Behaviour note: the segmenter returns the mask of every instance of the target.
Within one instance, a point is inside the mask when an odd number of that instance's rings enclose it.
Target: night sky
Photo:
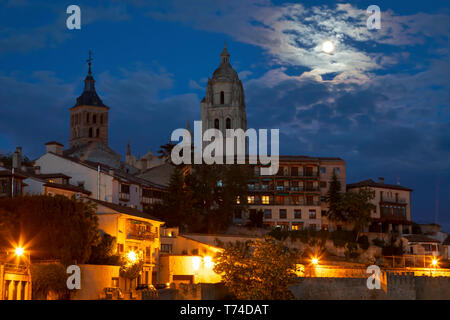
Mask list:
[[[68,146],[69,132],[69,110],[81,93],[87,70],[88,51],[93,50],[93,70],[98,94],[110,109],[110,146],[124,156],[129,138],[133,154],[142,155],[151,149],[156,152],[169,138],[172,131],[200,118],[200,101],[205,93],[206,81],[219,64],[224,40],[231,55],[230,61],[245,86],[248,128],[280,128],[280,154],[342,157],[347,163],[347,183],[372,178],[385,177],[386,183],[400,184],[415,189],[412,195],[413,219],[419,222],[439,222],[450,232],[450,40],[450,13],[448,0],[442,1],[297,1],[288,2],[247,0],[231,1],[196,0],[154,1],[66,1],[12,0],[0,2],[0,153],[12,152],[16,146],[22,146],[24,154],[33,159],[43,154],[45,141],[56,140]],[[81,30],[68,30],[66,9],[71,3],[81,6]],[[368,30],[366,8],[372,4],[378,5],[382,12],[380,30]],[[322,53],[321,46],[326,39],[335,42],[334,54]]]

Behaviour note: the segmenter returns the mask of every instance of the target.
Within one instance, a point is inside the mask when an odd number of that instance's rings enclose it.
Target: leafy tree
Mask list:
[[[249,217],[249,222],[247,223],[247,227],[254,228],[262,228],[263,226],[263,219],[264,213],[261,209],[253,212],[250,212]]]
[[[48,259],[60,259],[61,263],[65,265],[76,263],[84,263],[90,258],[92,246],[96,245],[100,239],[98,229],[98,219],[95,213],[95,206],[91,203],[60,196],[28,196],[0,199],[0,245],[7,246],[22,239],[35,258]]]
[[[187,177],[187,184],[191,191],[193,203],[193,209],[198,219],[196,225],[191,225],[192,231],[199,232],[207,232],[212,233],[225,230],[231,225],[234,214],[243,212],[248,208],[247,201],[248,180],[251,176],[252,172],[247,165],[210,165],[202,164],[193,166],[192,174]]]
[[[171,154],[172,150],[175,146],[176,145],[171,142],[173,141],[171,141],[168,143],[160,146],[161,149],[157,152],[160,154],[158,158],[165,159],[166,162],[171,163]]]
[[[341,184],[334,172],[330,182],[329,189],[326,196],[326,201],[328,204],[328,209],[327,216],[330,221],[341,222],[345,222],[346,218],[344,214],[341,209],[341,201],[342,197],[341,188]]]
[[[8,153],[4,155],[1,155],[0,153],[0,162],[3,163],[4,166],[8,167],[12,167],[12,162],[13,157],[12,153]],[[32,166],[33,162],[26,156],[24,156],[22,160],[22,165],[28,166]]]
[[[368,188],[362,188],[355,192],[349,192],[345,193],[341,196],[340,205],[340,211],[345,213],[346,219],[353,224],[356,235],[356,241],[358,241],[360,233],[364,231],[365,227],[370,223],[371,219],[371,212],[377,207],[370,202],[375,196],[375,192]]]
[[[120,267],[119,272],[120,276],[127,279],[132,280],[136,279],[139,275],[141,272],[143,268],[143,260],[140,260],[135,263],[129,264],[125,264]]]
[[[222,275],[223,282],[230,292],[234,294],[237,299],[250,300],[275,300],[293,299],[293,295],[287,287],[296,280],[295,270],[298,253],[285,246],[280,242],[272,239],[264,239],[266,240],[230,243],[227,244],[225,250],[217,254],[214,271]]]
[[[91,255],[88,261],[89,264],[108,265],[121,265],[122,263],[120,255],[115,254],[116,242],[116,238],[104,232],[101,232],[101,238],[100,242],[96,245],[92,247],[91,251]]]
[[[192,190],[187,186],[182,170],[180,166],[175,166],[170,178],[168,189],[162,204],[156,204],[151,207],[146,209],[146,212],[152,215],[160,218],[165,221],[167,226],[179,226],[182,231],[187,231],[190,225],[196,224],[195,216],[193,214]]]
[[[48,294],[52,292],[59,295],[68,294],[67,283],[66,285],[67,276],[66,269],[63,265],[59,263],[55,264],[32,264],[31,267],[32,289],[32,293],[33,299],[43,300],[47,299]]]

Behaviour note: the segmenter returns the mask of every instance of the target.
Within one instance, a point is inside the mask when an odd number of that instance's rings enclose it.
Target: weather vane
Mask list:
[[[89,57],[86,61],[88,62],[89,68],[89,73],[91,73],[91,63],[93,59],[92,58],[92,52],[93,51],[89,50]]]

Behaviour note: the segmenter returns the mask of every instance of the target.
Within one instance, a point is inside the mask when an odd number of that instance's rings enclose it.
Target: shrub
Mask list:
[[[362,236],[358,239],[358,244],[361,249],[366,250],[369,248],[370,244],[369,240],[367,236],[364,235]]]

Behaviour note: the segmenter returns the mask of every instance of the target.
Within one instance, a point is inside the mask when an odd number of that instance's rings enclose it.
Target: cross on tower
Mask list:
[[[92,58],[92,52],[93,51],[89,50],[89,57],[86,61],[88,62],[89,68],[89,73],[91,73],[91,63],[93,59]]]

